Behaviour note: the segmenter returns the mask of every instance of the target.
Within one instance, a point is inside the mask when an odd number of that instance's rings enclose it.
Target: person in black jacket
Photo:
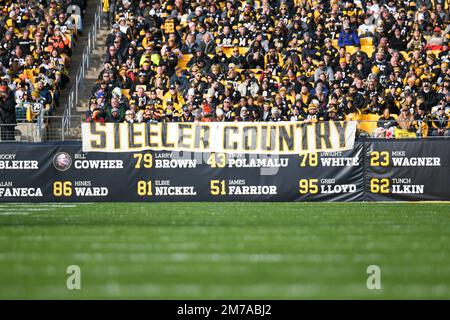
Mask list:
[[[390,47],[391,48],[395,50],[402,51],[406,50],[407,46],[407,42],[406,37],[402,34],[401,33],[401,29],[399,28],[395,28],[393,33],[389,39],[389,43]]]
[[[382,128],[386,130],[390,129],[390,128],[398,126],[397,125],[397,123],[394,117],[392,116],[391,116],[389,108],[386,108],[384,111],[382,116],[378,119],[377,126],[378,128]]]
[[[8,92],[8,88],[5,86],[0,86],[0,140],[15,140],[14,135],[15,126],[17,122],[16,121],[15,107],[16,105],[15,100],[13,95]]]
[[[417,95],[423,99],[428,112],[430,112],[432,108],[433,107],[437,105],[440,99],[440,97],[438,93],[432,88],[430,81],[426,80],[422,82],[422,90]]]

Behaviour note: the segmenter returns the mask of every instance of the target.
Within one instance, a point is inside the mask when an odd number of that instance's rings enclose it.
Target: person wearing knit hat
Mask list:
[[[316,110],[317,112],[317,108],[315,104],[311,103],[309,104],[307,109],[308,113],[315,113]]]
[[[310,103],[307,108],[307,110],[304,122],[309,123],[314,123],[318,122],[319,118],[317,107],[315,104],[311,103]]]
[[[328,107],[327,112],[328,113],[319,119],[326,121],[337,121],[344,120],[344,117],[338,113],[338,110],[335,105],[329,105],[329,109]]]
[[[338,45],[339,47],[352,46],[359,46],[360,42],[359,38],[357,34],[354,30],[352,30],[348,22],[344,22],[343,25],[342,30],[339,35],[338,41]]]

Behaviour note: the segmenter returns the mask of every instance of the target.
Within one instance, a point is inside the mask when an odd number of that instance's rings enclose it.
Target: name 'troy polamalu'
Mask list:
[[[242,158],[229,158],[227,161],[228,167],[249,168],[261,168],[259,167],[267,168],[288,167],[289,158],[282,158],[274,157],[272,158],[252,158],[248,159]]]

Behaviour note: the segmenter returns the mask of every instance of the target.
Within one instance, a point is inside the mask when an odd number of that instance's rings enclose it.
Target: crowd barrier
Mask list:
[[[11,143],[2,145],[0,155],[0,202],[87,202],[110,201],[154,202],[165,201],[424,201],[450,201],[450,139],[434,138],[394,140],[358,138],[352,150],[333,152],[323,152],[287,155],[227,153],[148,151],[112,153],[83,152],[81,142]]]
[[[49,140],[59,140],[63,141],[70,140],[81,140],[81,124],[86,122],[83,115],[71,115],[69,118],[66,113],[62,116],[46,116],[42,113],[36,117],[35,122],[29,123],[19,123],[16,125],[10,125],[0,124],[0,132],[6,127],[14,127],[15,131],[15,141],[20,142],[41,142]],[[432,125],[423,123],[419,127],[414,121],[412,130],[404,130],[398,127],[394,127],[387,132],[378,128],[379,115],[362,115],[355,119],[357,123],[357,134],[375,138],[402,138],[441,138],[435,135],[435,130]],[[0,133],[0,142],[11,142],[10,140],[6,140]],[[450,127],[445,135],[450,137]],[[53,124],[51,127],[49,123]]]

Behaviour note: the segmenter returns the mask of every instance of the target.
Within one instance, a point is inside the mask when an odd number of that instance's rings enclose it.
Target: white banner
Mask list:
[[[211,122],[189,123],[137,123],[133,124],[123,123],[86,123],[82,124],[83,152],[131,152],[148,150],[163,151],[180,151],[203,152],[269,154],[292,154],[342,151],[352,149],[354,145],[357,121],[325,121],[312,124],[293,122]]]

